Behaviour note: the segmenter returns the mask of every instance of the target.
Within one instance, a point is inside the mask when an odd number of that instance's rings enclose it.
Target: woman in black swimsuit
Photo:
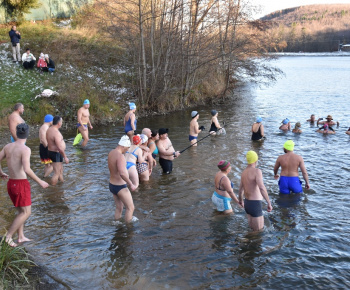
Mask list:
[[[259,117],[257,117],[256,121],[252,126],[252,130],[251,128],[252,134],[252,135],[251,139],[254,140],[262,140],[260,139],[264,138],[264,127],[262,123],[262,119],[259,115]]]

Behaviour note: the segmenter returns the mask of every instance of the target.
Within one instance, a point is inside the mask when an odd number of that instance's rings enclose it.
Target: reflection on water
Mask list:
[[[64,133],[67,143],[67,152],[70,162],[65,168],[65,183],[45,190],[32,182],[33,211],[26,225],[27,234],[36,241],[25,246],[40,264],[46,265],[51,273],[64,281],[72,288],[80,289],[143,288],[147,289],[258,288],[294,287],[303,288],[348,288],[350,256],[348,246],[350,227],[348,217],[350,198],[349,191],[349,166],[348,149],[350,138],[344,132],[349,127],[350,117],[347,94],[350,89],[350,83],[343,80],[350,72],[350,57],[284,57],[275,62],[287,75],[269,88],[248,88],[240,90],[231,101],[226,100],[224,105],[215,107],[219,112],[219,122],[226,121],[226,136],[207,137],[197,148],[190,148],[174,161],[174,172],[170,175],[162,175],[158,164],[151,179],[133,193],[137,221],[131,225],[113,223],[114,205],[112,194],[108,190],[109,174],[107,164],[107,153],[114,148],[123,132],[121,127],[102,127],[92,129],[88,151],[72,147],[74,132]],[[246,166],[245,153],[252,149],[259,153],[259,164],[274,210],[268,214],[264,203],[265,231],[258,233],[250,233],[244,210],[233,205],[235,215],[225,216],[215,213],[211,202],[216,164],[220,159],[231,160],[232,170],[229,177],[237,194],[241,173]],[[287,138],[296,142],[295,151],[303,156],[309,173],[311,189],[301,195],[279,196],[277,182],[273,177],[273,168],[277,157],[283,153],[283,145]],[[190,110],[139,120],[139,126],[152,128],[169,127],[169,135],[176,150],[181,150],[189,146],[188,133]],[[313,112],[317,118],[330,114],[341,123],[335,135],[327,136],[315,133],[316,127],[305,122]],[[5,181],[0,181],[0,221],[2,228],[8,228],[15,212],[7,195]],[[251,126],[257,115],[262,115],[267,138],[260,142],[251,142]],[[303,134],[282,133],[278,130],[281,120],[288,116],[293,123],[301,121]],[[41,177],[43,172],[37,149],[38,140],[29,140],[28,144],[32,149],[32,168]],[[196,108],[200,115],[199,123],[209,129],[212,107]],[[201,133],[200,138],[208,133]]]

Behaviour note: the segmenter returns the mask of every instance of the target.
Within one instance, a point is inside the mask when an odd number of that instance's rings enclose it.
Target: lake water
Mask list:
[[[27,235],[36,241],[24,245],[39,264],[46,266],[50,273],[74,289],[109,289],[113,288],[140,289],[227,289],[235,287],[250,288],[350,288],[350,262],[349,239],[350,234],[349,153],[350,137],[344,133],[350,125],[349,95],[350,57],[279,57],[274,63],[286,73],[276,83],[264,88],[248,87],[235,92],[233,99],[220,106],[196,108],[200,113],[199,124],[210,127],[210,109],[219,110],[219,120],[226,123],[227,136],[208,137],[196,148],[189,149],[174,161],[174,172],[164,177],[158,165],[149,183],[143,184],[133,195],[137,220],[132,225],[114,224],[114,200],[108,189],[109,174],[106,161],[108,152],[114,148],[122,134],[122,127],[96,127],[91,133],[90,149],[83,151],[72,146],[74,132],[64,132],[70,164],[65,167],[65,183],[44,190],[32,181],[32,214],[25,227]],[[231,177],[237,193],[241,173],[246,166],[245,155],[251,148],[259,153],[259,164],[274,210],[268,214],[264,202],[265,231],[253,234],[249,229],[244,211],[234,205],[234,216],[219,216],[213,209],[211,198],[214,188],[213,181],[219,159],[229,159],[232,165]],[[277,182],[273,177],[273,167],[277,157],[283,153],[283,144],[288,138],[295,141],[295,152],[303,156],[309,175],[311,188],[301,196],[280,197]],[[190,110],[139,120],[138,126],[154,128],[167,127],[176,151],[188,146],[188,127],[190,120]],[[324,136],[306,122],[313,112],[318,118],[331,114],[340,124],[335,135]],[[15,212],[7,195],[5,181],[0,181],[0,228],[8,228]],[[262,142],[252,143],[250,129],[257,115],[262,116],[267,138]],[[303,133],[297,136],[291,133],[283,134],[277,129],[285,116],[294,122],[301,121]],[[32,149],[32,167],[39,176],[43,172],[38,153],[38,138],[27,142]]]

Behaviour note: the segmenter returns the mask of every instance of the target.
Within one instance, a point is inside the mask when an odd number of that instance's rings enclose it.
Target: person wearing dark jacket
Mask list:
[[[11,40],[13,56],[13,60],[14,62],[21,61],[20,48],[20,41],[21,37],[20,32],[16,30],[16,25],[13,25],[11,30],[9,31],[9,35]]]
[[[49,72],[54,72],[55,70],[55,65],[54,61],[50,58],[49,59],[49,55],[47,54],[45,54],[45,60],[47,63],[47,67]]]

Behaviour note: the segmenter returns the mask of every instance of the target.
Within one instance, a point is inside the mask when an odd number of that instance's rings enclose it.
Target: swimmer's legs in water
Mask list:
[[[87,127],[88,126],[84,127],[85,125],[83,126],[79,126],[78,129],[81,134],[83,138],[83,142],[82,142],[81,146],[84,147],[86,146],[89,140],[89,135],[88,131],[89,132]],[[86,130],[83,129],[85,128]]]
[[[138,173],[136,167],[137,166],[132,166],[128,169],[129,177],[132,182],[136,187],[136,189],[139,185],[139,178]]]
[[[44,173],[44,177],[45,177],[49,176],[52,172],[53,170],[53,166],[50,164],[45,164]]]
[[[122,215],[123,208],[125,205],[125,221],[129,223],[132,219],[134,210],[134,206],[132,197],[130,192],[128,188],[123,188],[125,189],[120,190],[117,195],[113,194],[114,199],[116,207],[115,214],[115,218],[116,220],[120,219]]]
[[[24,235],[24,224],[25,222],[29,217],[31,213],[31,206],[27,206],[23,207],[18,207],[17,209],[18,213],[16,217],[10,227],[7,233],[6,238],[6,242],[7,242],[12,246],[17,246],[17,245],[13,243],[12,238],[13,234],[17,231],[18,235],[18,242],[20,243],[28,241],[30,241],[30,239],[26,238]]]
[[[61,162],[54,162],[52,163],[54,174],[51,179],[52,185],[56,185],[58,181],[59,180],[63,182],[64,182],[63,175],[63,163]]]
[[[248,223],[249,225],[253,230],[254,231],[259,231],[263,229],[264,227],[264,216],[256,217],[252,217],[251,215],[247,214],[248,219]]]

